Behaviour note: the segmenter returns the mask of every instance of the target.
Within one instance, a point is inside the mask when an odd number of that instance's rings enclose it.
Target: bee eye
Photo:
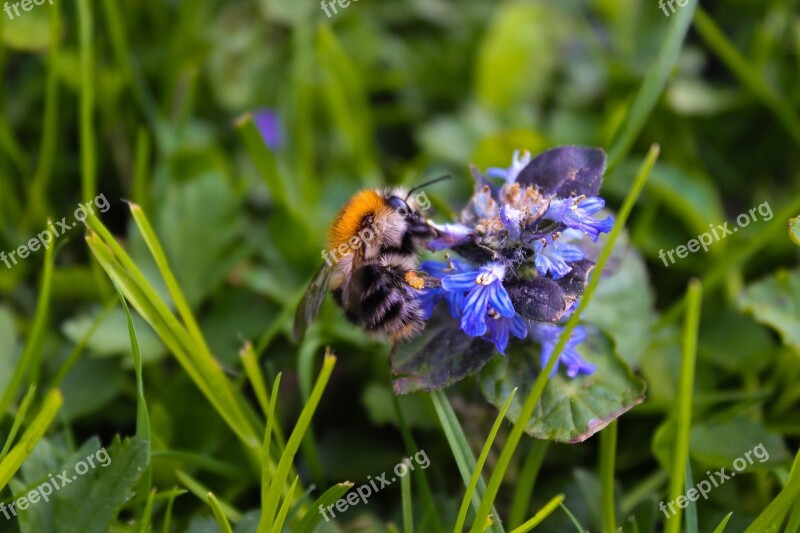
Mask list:
[[[410,208],[406,202],[401,197],[393,196],[388,199],[388,204],[396,209],[401,210],[406,214],[410,213]]]

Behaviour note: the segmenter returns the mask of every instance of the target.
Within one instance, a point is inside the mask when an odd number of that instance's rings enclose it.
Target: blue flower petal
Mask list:
[[[501,283],[497,283],[490,286],[489,292],[489,304],[503,317],[514,317],[516,313],[509,296],[506,290]]]
[[[551,376],[555,374],[561,363],[567,366],[567,375],[571,378],[575,378],[581,373],[591,375],[596,370],[595,366],[585,361],[576,350],[577,346],[586,339],[586,331],[581,325],[574,329],[553,369]],[[541,356],[540,361],[542,368],[546,366],[551,357],[557,341],[563,330],[561,326],[540,323],[535,325],[532,331],[533,337],[538,340],[541,345]]]
[[[545,276],[548,272],[552,273],[552,277],[557,280],[569,273],[573,269],[568,263],[580,260],[584,258],[584,254],[582,250],[576,246],[547,239],[546,241],[538,240],[534,242],[534,251],[536,255],[534,263],[539,274]]]
[[[477,283],[476,282],[477,273],[474,271],[464,273],[448,275],[442,278],[442,287],[448,291],[468,291],[476,287]]]
[[[487,328],[485,321],[486,311],[486,306],[488,298],[488,291],[477,289],[470,292],[467,297],[462,308],[461,325],[461,329],[468,335],[473,337],[482,335],[486,332]]]
[[[605,219],[601,220],[596,219],[591,216],[605,205],[604,199],[597,197],[579,199],[573,198],[565,198],[553,200],[543,218],[560,222],[571,228],[581,230],[596,242],[600,233],[608,233],[613,226],[613,218],[609,216]]]

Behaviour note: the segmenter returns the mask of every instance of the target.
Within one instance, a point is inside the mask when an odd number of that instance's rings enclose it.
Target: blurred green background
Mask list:
[[[358,484],[393,467],[408,450],[392,397],[387,347],[368,341],[331,303],[300,347],[289,336],[294,306],[321,258],[327,227],[338,209],[357,189],[391,183],[411,185],[449,172],[456,178],[430,189],[439,222],[451,221],[473,189],[467,166],[507,166],[515,148],[537,153],[560,144],[599,146],[610,152],[610,166],[601,194],[618,209],[650,144],[659,143],[662,154],[628,224],[630,240],[643,257],[635,282],[611,295],[610,322],[635,349],[622,355],[648,383],[648,400],[620,419],[616,467],[618,523],[631,531],[661,530],[656,503],[665,497],[669,442],[680,360],[679,303],[689,278],[702,277],[706,291],[700,333],[690,454],[697,480],[763,441],[772,456],[768,464],[724,485],[698,504],[700,531],[710,531],[731,510],[730,531],[742,530],[782,488],[800,435],[800,280],[797,248],[786,235],[786,219],[800,214],[800,14],[794,0],[728,0],[666,17],[655,1],[627,0],[504,1],[354,0],[331,17],[314,1],[112,0],[54,0],[12,18],[0,12],[0,249],[10,252],[64,216],[70,222],[77,205],[103,194],[112,206],[100,216],[162,296],[168,294],[125,202],[134,201],[146,212],[212,352],[244,400],[256,406],[237,352],[251,340],[269,384],[282,371],[279,412],[287,434],[310,391],[326,344],[340,357],[296,463],[304,489],[350,480]],[[136,428],[136,383],[125,312],[85,243],[81,224],[57,240],[51,280],[42,249],[9,268],[0,263],[0,389],[9,399],[0,428],[7,435],[26,385],[38,383],[35,405],[49,387],[61,388],[65,402],[49,433],[17,474],[18,488],[60,464],[92,436],[110,446],[112,435],[132,435]],[[144,321],[135,315],[151,429],[153,484],[163,491],[187,485],[175,472],[186,472],[244,515],[236,531],[250,531],[258,516],[259,474],[245,458],[235,436]],[[601,529],[596,438],[579,445],[539,444],[524,436],[496,505],[505,520],[527,518],[558,492],[584,528]],[[426,474],[438,516],[448,525],[457,512],[464,486],[428,395],[398,398],[404,422],[432,462]],[[399,483],[323,527],[327,530],[384,531],[402,522]],[[766,201],[775,214],[667,268],[657,256]],[[470,379],[447,392],[476,456],[496,415]],[[152,510],[153,530],[161,530],[169,513],[173,531],[216,531],[216,523],[202,499],[186,493],[173,500],[157,499]],[[2,532],[68,527],[40,503],[28,518],[0,523]],[[141,523],[147,494],[136,494],[109,529],[132,530]],[[539,527],[554,532],[573,527],[565,512],[556,512]],[[429,510],[417,500],[418,530],[436,530]],[[25,352],[32,364],[13,390],[9,383]],[[13,482],[1,495],[5,503],[18,493]],[[684,42],[677,28],[692,19]],[[636,313],[625,313],[626,302],[636,299]]]

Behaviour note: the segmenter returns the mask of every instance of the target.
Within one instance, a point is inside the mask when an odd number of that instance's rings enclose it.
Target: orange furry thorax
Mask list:
[[[365,217],[371,214],[375,216],[385,204],[384,198],[374,190],[362,190],[353,196],[337,215],[328,234],[328,247],[332,250],[337,249],[340,245],[348,243],[352,237],[356,236]]]

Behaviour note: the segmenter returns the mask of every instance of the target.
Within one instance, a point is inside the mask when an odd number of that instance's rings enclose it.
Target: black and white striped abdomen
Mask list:
[[[334,298],[344,310],[348,319],[358,326],[375,335],[388,337],[393,340],[398,340],[412,336],[420,332],[425,326],[416,290],[407,283],[405,275],[416,267],[415,255],[394,253],[384,255],[375,261],[362,264],[352,272],[347,284],[334,292]]]

